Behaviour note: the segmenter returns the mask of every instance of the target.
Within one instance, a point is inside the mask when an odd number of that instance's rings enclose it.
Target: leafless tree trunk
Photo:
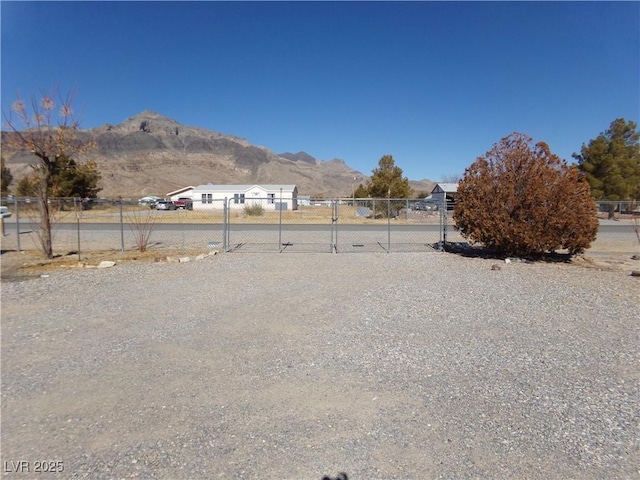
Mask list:
[[[39,179],[38,192],[37,196],[40,218],[40,227],[38,236],[43,254],[49,259],[53,258],[53,248],[51,226],[51,214],[48,193],[48,186],[49,174],[42,172]]]
[[[40,216],[39,238],[43,254],[49,259],[53,258],[52,234],[51,230],[53,210],[49,203],[49,184],[56,160],[62,156],[72,157],[93,147],[93,142],[81,142],[75,134],[78,128],[78,122],[73,119],[73,112],[71,105],[74,95],[70,94],[66,99],[60,99],[60,108],[57,108],[52,94],[43,93],[39,102],[35,97],[31,98],[30,108],[19,97],[10,109],[17,115],[18,121],[14,121],[10,113],[3,112],[4,121],[11,131],[7,138],[9,145],[18,150],[30,152],[37,158],[37,164],[33,167],[38,176],[38,185],[37,200]],[[53,120],[57,113],[58,121]]]

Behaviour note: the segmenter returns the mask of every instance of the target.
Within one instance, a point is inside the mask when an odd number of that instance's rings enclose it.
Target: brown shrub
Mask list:
[[[454,220],[462,235],[473,243],[479,242],[501,254],[530,257],[566,248],[570,254],[582,253],[595,240],[598,228],[597,211],[596,205],[590,194],[589,186],[576,167],[570,166],[551,152],[546,144],[541,142],[533,145],[533,140],[525,134],[513,133],[496,144],[483,156],[478,158],[465,172],[464,178],[459,184],[454,212]]]

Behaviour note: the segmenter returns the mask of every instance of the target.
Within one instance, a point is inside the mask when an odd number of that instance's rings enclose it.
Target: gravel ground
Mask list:
[[[343,471],[352,479],[496,478],[561,479],[640,478],[640,390],[639,279],[621,273],[563,264],[511,263],[439,253],[380,254],[225,254],[187,263],[120,263],[110,269],[51,270],[48,277],[2,283],[2,459],[5,478],[44,478],[35,471],[41,461],[62,462],[63,471],[45,478],[280,479],[317,479]]]

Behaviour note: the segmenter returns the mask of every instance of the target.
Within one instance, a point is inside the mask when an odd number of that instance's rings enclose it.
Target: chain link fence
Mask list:
[[[640,255],[640,201],[597,201],[598,211],[598,216],[600,224],[598,236],[589,251],[601,254],[623,254],[626,256]]]
[[[83,253],[101,251],[149,251],[164,254],[192,255],[215,250],[229,252],[314,252],[321,253],[431,251],[443,249],[443,245],[466,241],[456,230],[452,217],[453,205],[443,208],[440,204],[419,199],[369,199],[345,198],[313,201],[308,204],[294,206],[271,197],[244,199],[239,198],[196,200],[179,210],[169,202],[166,210],[158,210],[158,205],[141,203],[136,199],[50,199],[49,207],[53,214],[52,232],[54,252],[58,254]],[[598,202],[600,231],[591,251],[631,254],[640,254],[640,206],[635,202]],[[40,216],[37,201],[32,198],[2,198],[3,212],[2,250],[40,250]]]
[[[224,202],[218,202],[220,207],[195,211],[183,209],[158,210],[155,205],[144,204],[132,199],[95,199],[83,201],[79,199],[49,199],[49,208],[52,213],[52,241],[55,254],[62,254],[104,251],[156,251],[160,253],[177,254],[203,253],[210,249],[222,249]],[[40,222],[40,212],[36,198],[7,198],[2,201],[11,216],[3,218],[2,250],[39,250],[41,245]]]
[[[292,210],[287,205],[269,204],[270,199],[259,199],[251,198],[250,203],[239,209],[232,198],[228,200],[227,207],[229,213],[227,247],[229,251],[326,252],[334,253],[364,251],[427,251],[435,249],[441,238],[441,229],[438,209],[416,210],[415,206],[418,200],[394,199],[345,199],[319,200]]]

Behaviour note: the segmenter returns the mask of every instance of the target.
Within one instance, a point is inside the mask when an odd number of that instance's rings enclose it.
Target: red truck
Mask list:
[[[173,201],[174,205],[179,209],[193,210],[193,202],[191,198],[187,197],[181,197],[177,200]]]

